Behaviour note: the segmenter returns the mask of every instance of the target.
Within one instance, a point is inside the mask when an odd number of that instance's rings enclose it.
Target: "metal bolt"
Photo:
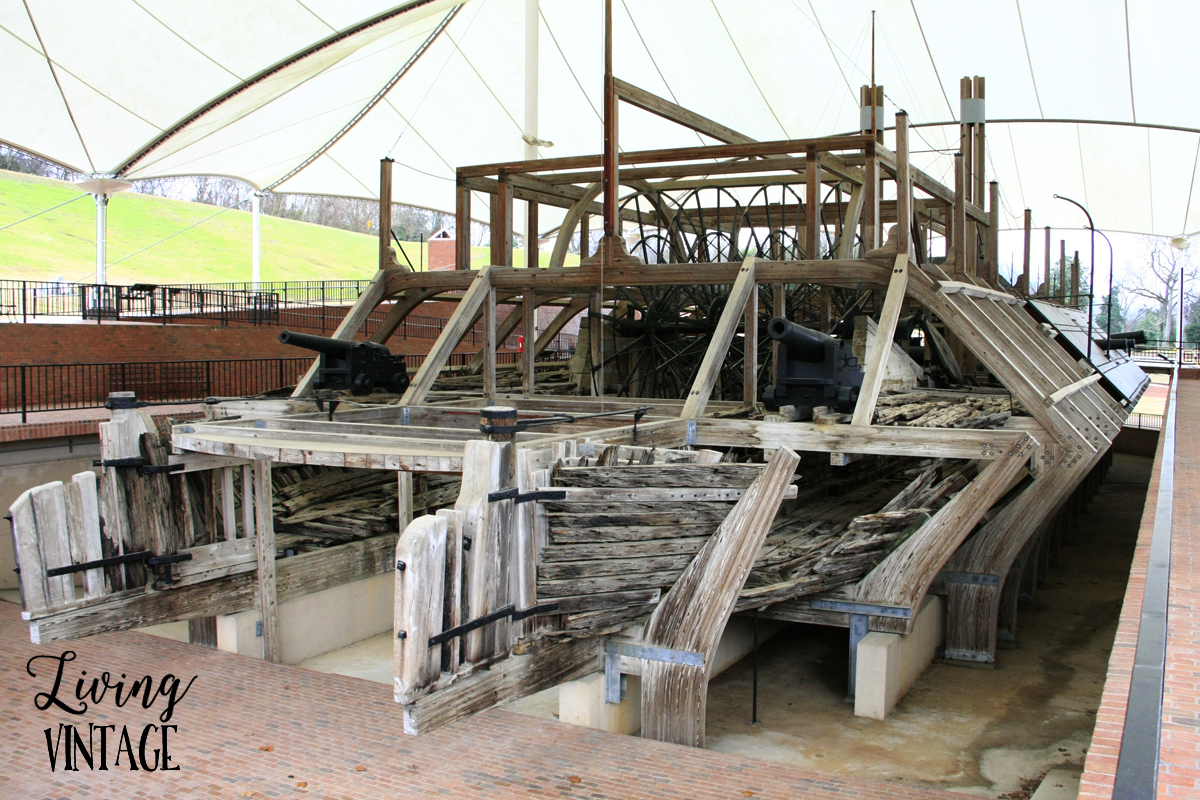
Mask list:
[[[406,568],[405,562],[398,560],[396,563],[396,569],[400,572],[404,572]]]
[[[404,629],[397,632],[397,639],[402,640],[407,639],[407,633]]]

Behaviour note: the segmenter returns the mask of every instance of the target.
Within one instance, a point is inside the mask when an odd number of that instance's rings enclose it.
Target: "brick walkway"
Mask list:
[[[1200,536],[1194,535],[1200,525],[1200,439],[1194,426],[1200,412],[1200,381],[1181,380],[1177,396],[1178,405],[1167,654],[1159,780],[1159,797],[1200,798],[1200,598]],[[1106,679],[1103,698],[1081,785],[1080,798],[1111,798],[1122,735],[1139,628],[1142,601],[1159,484],[1162,449],[1161,441],[1146,500],[1128,587]]]
[[[789,766],[663,744],[495,710],[420,738],[404,736],[400,711],[388,687],[352,678],[306,671],[136,633],[109,634],[50,646],[33,646],[15,605],[0,601],[0,741],[6,753],[0,764],[0,798],[166,798],[205,797],[389,798],[434,794],[446,797],[690,798],[960,798],[964,795],[834,777]],[[117,743],[109,734],[109,770],[65,772],[60,758],[57,772],[50,772],[45,730],[63,724],[86,725],[128,725],[135,751],[142,731],[166,709],[163,697],[146,711],[135,701],[117,709],[111,694],[79,716],[34,707],[35,694],[51,689],[56,662],[34,661],[35,679],[26,673],[26,661],[38,654],[58,655],[72,649],[78,657],[66,666],[62,696],[73,703],[75,682],[86,669],[86,681],[105,671],[135,679],[149,674],[157,688],[165,674],[197,678],[167,723],[180,726],[168,735],[170,755],[179,772],[130,771],[124,753],[119,768],[111,764]],[[146,752],[153,765],[159,734],[153,732]]]

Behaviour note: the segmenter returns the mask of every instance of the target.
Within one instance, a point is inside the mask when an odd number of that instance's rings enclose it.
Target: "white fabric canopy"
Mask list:
[[[454,167],[525,158],[525,134],[555,143],[537,149],[542,158],[596,153],[601,149],[602,0],[417,0],[395,7],[368,0],[104,0],[0,0],[0,72],[10,78],[0,98],[0,140],[87,174],[118,174],[128,179],[197,174],[228,175],[273,191],[375,197],[380,157],[395,158],[394,201],[447,211],[454,210]],[[1076,208],[1051,197],[1056,192],[1084,203],[1102,229],[1168,235],[1200,230],[1200,199],[1194,196],[1200,141],[1200,108],[1184,91],[1184,76],[1200,71],[1200,53],[1178,36],[1200,28],[1200,4],[1178,0],[974,0],[614,0],[614,57],[617,76],[758,139],[802,138],[856,130],[858,87],[870,82],[870,11],[877,9],[876,78],[887,89],[887,124],[898,107],[910,112],[915,163],[951,185],[960,76],[985,75],[989,176],[1002,184],[1002,228],[1020,227],[1023,208],[1032,207],[1036,226],[1081,227],[1086,221]],[[696,145],[702,136],[625,105],[619,138],[623,150]],[[537,130],[526,130],[526,68],[538,74]],[[526,13],[539,8],[537,58],[526,57]]]

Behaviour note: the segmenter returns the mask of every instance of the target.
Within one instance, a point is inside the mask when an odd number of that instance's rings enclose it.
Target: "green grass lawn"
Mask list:
[[[217,207],[125,192],[111,199],[108,211],[108,283],[178,283],[248,281],[251,277],[251,212],[233,209],[220,214]],[[0,279],[51,280],[61,276],[68,281],[89,282],[95,279],[95,204],[88,196],[0,232]],[[261,279],[267,281],[300,280],[367,279],[375,273],[378,241],[372,236],[263,215],[261,219]],[[82,194],[70,183],[0,170],[0,228]],[[404,243],[404,251],[415,267],[428,260],[419,243]],[[488,264],[490,248],[472,248],[472,267]],[[514,266],[524,265],[524,253],[517,249]],[[179,234],[140,253],[142,249],[175,233]],[[578,264],[578,256],[568,256],[567,265]],[[542,252],[543,267],[550,253]]]

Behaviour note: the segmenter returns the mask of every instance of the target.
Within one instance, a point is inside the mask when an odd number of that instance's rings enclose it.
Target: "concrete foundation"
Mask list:
[[[389,631],[393,628],[394,603],[393,598],[395,579],[391,573],[386,573],[289,600],[278,605],[278,625],[281,642],[282,663],[295,664]],[[262,639],[257,627],[261,617],[257,610],[217,617],[217,640],[219,649],[259,658],[263,658]]]
[[[917,614],[911,634],[906,635],[876,632],[869,632],[858,644],[856,665],[854,712],[855,716],[883,720],[932,662],[938,649],[944,645],[945,623],[944,599],[936,596],[927,596]]]

